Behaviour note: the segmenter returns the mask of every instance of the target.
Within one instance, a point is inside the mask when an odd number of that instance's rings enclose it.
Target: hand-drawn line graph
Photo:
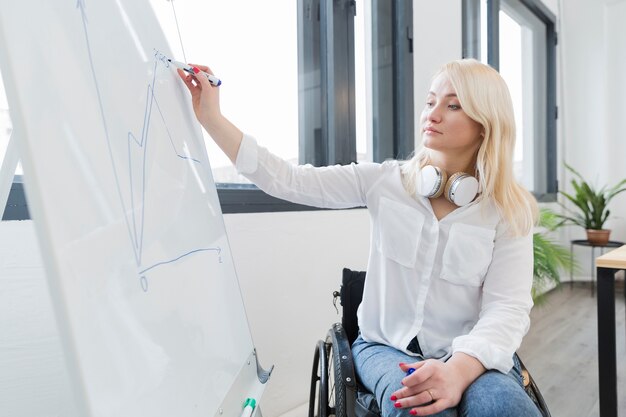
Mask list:
[[[186,252],[177,256],[142,267],[146,192],[146,165],[149,136],[153,110],[156,109],[166,132],[175,155],[182,160],[190,161],[195,164],[201,164],[200,160],[188,155],[181,154],[177,149],[155,94],[156,76],[160,64],[169,69],[169,62],[165,56],[154,48],[154,58],[153,77],[147,87],[143,122],[139,141],[133,131],[128,131],[127,140],[127,150],[129,174],[130,204],[130,213],[127,209],[121,185],[120,176],[117,170],[107,119],[105,115],[103,101],[94,63],[88,28],[88,23],[85,0],[77,0],[76,6],[80,12],[82,20],[89,63],[97,96],[100,114],[108,151],[119,199],[123,212],[130,240],[132,245],[140,279],[140,285],[145,293],[148,289],[147,272],[161,266],[174,263],[188,256],[201,252],[216,252],[218,256],[218,262],[222,263],[220,247],[197,248]],[[140,159],[138,164],[133,158],[133,146],[140,151]],[[139,179],[133,178],[133,173],[136,168],[136,164],[140,166]],[[139,190],[135,190],[135,181],[139,186]]]

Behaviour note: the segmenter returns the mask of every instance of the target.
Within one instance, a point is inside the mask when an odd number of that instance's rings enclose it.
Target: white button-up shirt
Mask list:
[[[236,161],[237,170],[270,195],[297,203],[326,208],[368,207],[371,221],[371,237],[369,258],[362,303],[358,311],[358,320],[362,338],[367,341],[385,343],[413,356],[406,346],[416,335],[424,357],[446,359],[455,352],[463,352],[476,358],[487,368],[507,373],[513,366],[512,357],[529,327],[529,313],[532,306],[533,254],[532,232],[522,237],[511,237],[506,234],[507,228],[493,203],[484,199],[456,209],[441,220],[437,219],[427,198],[409,195],[402,184],[400,165],[396,160],[383,163],[363,163],[331,167],[294,166],[260,147],[252,137],[244,135]]]

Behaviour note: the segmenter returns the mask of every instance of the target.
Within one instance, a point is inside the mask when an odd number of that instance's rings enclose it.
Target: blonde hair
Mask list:
[[[512,236],[520,236],[529,233],[536,222],[538,210],[535,198],[515,180],[513,170],[513,157],[515,142],[515,125],[512,101],[505,82],[496,70],[473,59],[464,59],[447,63],[434,75],[433,80],[441,74],[445,74],[455,90],[463,111],[473,120],[482,126],[484,134],[482,142],[477,154],[475,172],[478,182],[481,201],[492,198],[500,214],[508,224]],[[421,146],[410,160],[402,164],[403,183],[409,193],[414,194],[416,173],[429,162],[429,149]]]

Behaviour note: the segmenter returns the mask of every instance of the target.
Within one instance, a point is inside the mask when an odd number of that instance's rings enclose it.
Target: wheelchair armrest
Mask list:
[[[337,378],[341,377],[343,384],[348,388],[354,391],[357,387],[351,348],[347,335],[341,323],[336,323],[328,330],[327,343],[329,340],[332,344],[335,355],[335,365]]]

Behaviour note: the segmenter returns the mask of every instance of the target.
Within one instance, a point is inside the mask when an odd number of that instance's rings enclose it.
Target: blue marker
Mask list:
[[[412,374],[414,371],[415,373],[415,368],[409,368],[407,371],[406,375],[408,376]]]
[[[213,75],[200,70],[199,68],[188,65],[181,62],[168,59],[168,61],[178,68],[179,68],[191,75],[196,75],[200,73],[204,74],[208,80],[212,85],[217,87],[221,85],[221,80]]]

